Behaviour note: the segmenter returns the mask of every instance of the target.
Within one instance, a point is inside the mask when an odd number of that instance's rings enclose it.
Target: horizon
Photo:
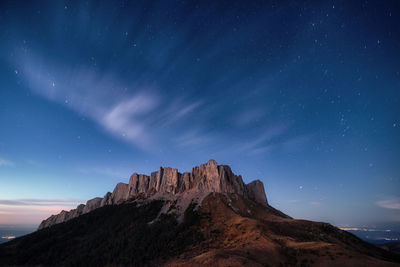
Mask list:
[[[184,2],[157,3],[120,1],[116,3],[40,1],[34,4],[28,1],[1,1],[0,6],[0,83],[0,225],[37,225],[51,215],[74,208],[79,204],[113,190],[118,181],[127,183],[132,172],[149,174],[160,166],[169,166],[184,172],[213,158],[220,164],[229,165],[234,173],[242,176],[245,183],[258,179],[263,182],[269,204],[294,218],[328,222],[336,226],[378,228],[400,231],[400,112],[400,33],[398,29],[400,6],[399,1],[339,2],[320,3],[285,1],[278,4],[273,1]]]

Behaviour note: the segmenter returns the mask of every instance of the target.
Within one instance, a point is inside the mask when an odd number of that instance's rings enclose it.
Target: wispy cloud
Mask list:
[[[237,126],[246,126],[251,123],[259,120],[264,116],[265,112],[265,110],[261,108],[255,108],[251,109],[245,110],[236,115],[233,119],[233,123]]]
[[[383,208],[391,209],[400,210],[400,198],[398,197],[391,197],[386,199],[377,201],[376,204],[377,205]]]
[[[311,134],[307,135],[303,135],[297,136],[293,138],[287,140],[282,143],[282,149],[286,152],[290,152],[297,151],[304,147],[310,140],[312,136]]]
[[[11,161],[4,158],[0,158],[0,167],[11,167],[15,166],[15,163]]]
[[[310,201],[309,204],[315,207],[320,207],[324,204],[322,202],[318,201]]]
[[[279,125],[275,125],[270,127],[263,131],[263,133],[261,134],[255,139],[246,143],[239,148],[239,150],[252,155],[267,152],[274,148],[276,145],[275,143],[271,142],[274,138],[276,138],[285,134],[288,128],[288,125],[280,124]]]
[[[70,198],[56,199],[0,199],[0,224],[21,224],[22,221],[25,224],[38,224],[44,219],[48,218],[51,214],[57,214],[63,210],[71,210],[80,204],[85,203],[85,201],[77,199]]]
[[[141,93],[135,96],[134,96],[127,100],[124,100],[118,103],[104,114],[103,118],[96,118],[104,127],[107,130],[115,136],[123,139],[144,148],[152,146],[150,135],[150,131],[146,131],[147,129],[145,120],[141,119],[141,116],[146,114],[153,110],[157,105],[157,97],[145,93]]]
[[[34,160],[30,159],[28,159],[24,161],[26,162],[24,163],[31,165],[31,166],[40,167],[44,166],[44,163]]]
[[[0,206],[58,206],[62,205],[73,206],[79,205],[80,203],[84,203],[84,201],[82,200],[70,198],[66,198],[62,199],[0,199]]]
[[[194,147],[203,146],[210,143],[211,141],[210,134],[203,133],[201,130],[197,129],[193,129],[184,133],[177,138],[175,140],[178,145],[182,147]]]
[[[173,99],[172,101],[165,109],[161,114],[157,114],[158,118],[157,120],[160,125],[160,127],[168,127],[189,115],[203,104],[200,100],[192,102],[186,101],[182,98],[178,96],[178,99]]]
[[[139,82],[125,81],[114,73],[99,73],[92,71],[90,67],[72,67],[49,62],[40,57],[25,54],[20,60],[18,75],[25,79],[31,90],[48,99],[58,103],[94,121],[108,133],[115,137],[125,141],[145,150],[152,150],[157,147],[160,136],[165,136],[170,125],[180,120],[184,120],[192,112],[202,104],[201,100],[189,101],[181,96],[168,105],[163,104],[170,101],[167,96],[161,94],[155,85]]]
[[[77,170],[78,172],[86,174],[98,174],[115,178],[128,177],[131,171],[132,170],[121,171],[123,170],[117,170],[112,168],[104,167],[105,168],[99,167],[93,167],[91,168],[81,168]]]

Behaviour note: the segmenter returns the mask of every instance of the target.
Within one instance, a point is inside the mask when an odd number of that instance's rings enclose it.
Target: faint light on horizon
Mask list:
[[[347,231],[359,231],[376,232],[391,232],[391,230],[389,229],[381,230],[365,228],[351,227],[339,227],[339,229]]]
[[[16,236],[2,236],[2,239],[8,239],[8,240],[16,238]]]

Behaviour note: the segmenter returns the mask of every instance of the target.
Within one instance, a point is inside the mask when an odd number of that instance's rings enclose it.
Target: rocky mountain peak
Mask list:
[[[87,202],[86,205],[81,205],[76,209],[58,215],[54,215],[43,221],[39,227],[39,229],[61,222],[68,220],[106,205],[113,205],[139,198],[144,199],[156,199],[160,198],[165,199],[174,200],[177,204],[181,211],[194,199],[200,199],[213,192],[220,193],[235,193],[268,207],[268,204],[263,184],[259,179],[248,184],[244,183],[241,176],[235,175],[229,166],[225,165],[218,165],[216,161],[211,159],[207,163],[194,167],[188,172],[181,173],[176,169],[169,167],[161,167],[156,171],[151,173],[150,176],[143,174],[133,173],[130,178],[128,184],[124,183],[118,183],[111,194],[109,191],[103,198],[95,198]]]

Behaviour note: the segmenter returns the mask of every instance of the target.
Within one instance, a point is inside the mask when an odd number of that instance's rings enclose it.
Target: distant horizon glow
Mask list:
[[[63,210],[68,211],[75,208],[78,204],[86,203],[86,201],[71,199],[22,199],[4,200],[0,199],[0,225],[5,224],[36,224],[40,223],[43,219],[56,214]]]
[[[184,172],[211,159],[231,167],[234,173],[243,177],[245,183],[259,178],[264,184],[268,201],[274,207],[293,217],[356,227],[379,225],[400,228],[400,76],[399,27],[400,5],[398,1],[375,1],[300,3],[293,1],[253,1],[167,2],[133,1],[100,2],[94,1],[43,1],[34,3],[27,1],[1,1],[0,6],[0,84],[0,224],[36,224],[63,209],[69,210],[93,197],[101,197],[119,182],[127,183],[132,172],[149,174],[161,167],[170,166]]]

